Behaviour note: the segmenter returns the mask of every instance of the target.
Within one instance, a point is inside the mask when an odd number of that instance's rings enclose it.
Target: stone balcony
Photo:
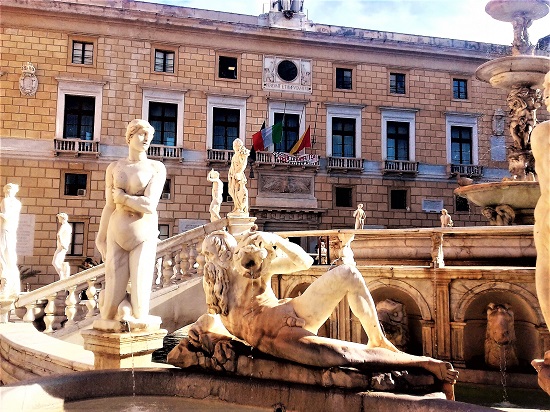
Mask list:
[[[151,144],[148,150],[148,157],[152,159],[163,161],[168,160],[176,160],[183,163],[183,150],[181,147],[169,146],[155,144]]]
[[[76,139],[54,139],[54,155],[57,156],[64,154],[68,154],[72,155],[76,157],[83,155],[89,155],[99,157],[100,153],[99,148],[99,141],[86,140]]]
[[[387,174],[394,173],[401,174],[405,174],[418,175],[418,162],[398,160],[385,160],[383,166],[382,173]]]
[[[465,176],[474,177],[479,177],[483,176],[483,166],[478,165],[464,164],[450,164],[450,174],[453,175],[459,174]]]
[[[361,173],[363,169],[363,161],[361,158],[335,157],[331,156],[327,158],[327,172],[354,173]]]

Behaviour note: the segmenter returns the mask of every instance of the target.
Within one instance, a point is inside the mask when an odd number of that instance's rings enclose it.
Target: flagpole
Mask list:
[[[315,113],[314,127],[313,132],[312,147],[313,149],[313,146],[316,142],[316,131],[317,117],[318,113],[319,103],[317,103]]]

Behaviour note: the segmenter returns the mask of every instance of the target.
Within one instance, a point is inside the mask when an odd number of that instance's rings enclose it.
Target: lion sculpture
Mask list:
[[[487,308],[487,324],[485,344],[485,362],[488,366],[501,369],[507,367],[518,365],[518,359],[516,353],[515,343],[516,339],[514,327],[514,314],[509,304],[498,304],[490,303]]]

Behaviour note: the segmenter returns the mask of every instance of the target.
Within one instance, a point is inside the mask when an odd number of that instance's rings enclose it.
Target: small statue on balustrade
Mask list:
[[[17,253],[16,249],[17,239],[17,231],[19,222],[21,207],[21,203],[15,196],[19,190],[19,186],[13,183],[9,183],[4,186],[4,197],[0,204],[0,296],[8,298],[16,297],[21,291],[20,278],[20,273],[17,264]]]
[[[148,159],[147,152],[153,138],[154,129],[146,120],[136,119],[128,124],[125,137],[129,148],[128,157],[111,163],[106,170],[105,181],[106,204],[102,212],[96,245],[105,263],[105,289],[100,293],[99,304],[102,319],[94,322],[94,329],[117,332],[123,325],[133,331],[160,327],[160,318],[149,315],[150,296],[156,258],[156,253],[159,234],[157,208],[166,179],[166,168],[162,162]],[[130,281],[130,292],[128,297],[127,290]]]
[[[223,201],[223,183],[220,179],[219,173],[213,169],[208,173],[207,180],[212,183],[212,200],[209,208],[210,216],[210,221],[214,222],[221,219],[220,212],[221,205]]]
[[[238,138],[233,141],[233,147],[234,153],[231,160],[230,168],[228,174],[228,188],[229,194],[232,198],[234,203],[234,208],[230,215],[239,216],[248,216],[249,209],[248,198],[247,179],[245,175],[245,171],[247,164],[250,151],[244,145],[241,139]]]
[[[57,247],[52,260],[52,263],[61,280],[68,278],[70,275],[70,267],[69,263],[64,261],[70,246],[72,237],[72,227],[68,221],[68,215],[62,212],[56,215],[59,223],[61,224],[57,234]]]
[[[454,223],[451,216],[446,209],[443,209],[442,208],[440,217],[441,227],[453,227]]]

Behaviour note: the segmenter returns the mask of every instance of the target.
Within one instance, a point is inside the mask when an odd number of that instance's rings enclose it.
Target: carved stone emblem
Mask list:
[[[20,91],[23,95],[28,96],[35,96],[38,86],[38,80],[35,74],[35,68],[31,62],[26,62],[22,67],[22,73],[19,80],[19,85]]]

